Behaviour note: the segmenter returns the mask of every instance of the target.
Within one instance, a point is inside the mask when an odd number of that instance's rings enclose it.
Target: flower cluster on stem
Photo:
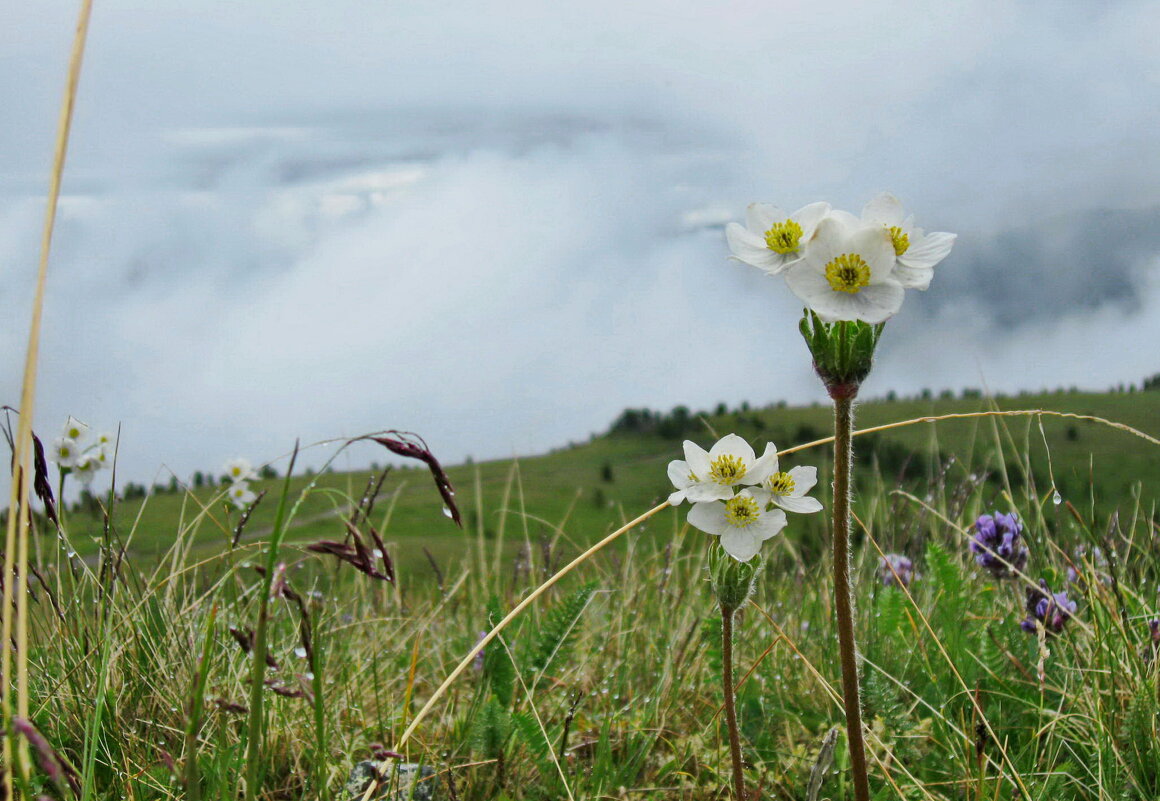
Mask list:
[[[225,473],[230,482],[227,491],[227,495],[231,503],[239,509],[245,509],[256,500],[257,496],[250,488],[249,482],[258,478],[258,474],[254,470],[251,463],[246,458],[238,457],[228,461],[224,468]]]
[[[104,469],[111,469],[113,460],[113,436],[107,433],[93,434],[90,426],[70,416],[62,430],[61,435],[53,441],[48,458],[58,466],[62,476],[73,475],[86,488],[90,487],[98,472]]]

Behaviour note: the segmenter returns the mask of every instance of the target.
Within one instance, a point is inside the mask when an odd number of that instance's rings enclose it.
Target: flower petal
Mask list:
[[[898,257],[899,263],[908,267],[917,268],[932,267],[946,257],[950,253],[957,235],[943,232],[932,232],[911,243],[909,247],[904,254]]]
[[[682,490],[686,488],[693,482],[690,476],[690,469],[687,462],[680,460],[674,460],[669,463],[667,470],[668,477],[676,489]]]
[[[774,497],[774,503],[786,510],[797,513],[811,513],[823,510],[823,505],[816,499],[811,497],[795,496],[789,496]]]
[[[691,472],[696,475],[699,479],[703,479],[707,477],[709,473],[709,458],[708,453],[694,442],[687,440],[683,442],[683,448],[687,464]]]
[[[732,487],[711,482],[698,482],[685,489],[685,495],[691,503],[700,503],[721,500],[729,500],[735,496]]]
[[[698,502],[693,505],[688,514],[688,522],[695,527],[707,533],[714,535],[720,535],[730,527],[727,522],[724,504],[715,502]]]
[[[678,491],[671,493],[668,498],[668,504],[672,506],[678,506],[685,500],[686,494],[684,490],[678,490]]]
[[[831,211],[830,203],[822,202],[814,202],[796,211],[791,218],[801,226],[803,233],[803,238],[807,239],[811,237],[817,226]]]
[[[745,476],[743,483],[748,484],[760,484],[778,470],[778,458],[776,446],[772,443],[768,443],[762,456],[755,461]]]
[[[742,438],[735,434],[729,433],[712,446],[708,454],[710,462],[720,456],[727,455],[740,456],[747,470],[751,468],[756,458],[752,447]]]
[[[905,294],[901,285],[892,279],[892,281],[871,285],[850,296],[853,300],[852,308],[855,312],[853,317],[847,319],[859,319],[869,323],[875,324],[883,322],[898,312],[901,307]]]
[[[848,239],[845,252],[853,252],[858,254],[868,263],[871,272],[870,283],[874,284],[889,278],[895,264],[895,254],[889,230],[883,227],[864,227],[852,234]]]
[[[780,208],[766,203],[755,202],[748,205],[746,212],[746,227],[754,234],[762,235],[774,225],[785,221],[788,217]]]
[[[902,203],[892,194],[888,192],[883,192],[869,201],[863,209],[862,214],[862,220],[866,222],[878,223],[885,226],[902,226],[904,219],[904,212]]]
[[[794,490],[788,497],[801,497],[806,495],[817,483],[817,468],[814,466],[807,466],[803,465],[792,468],[788,473],[791,478],[794,482]]]
[[[761,539],[750,532],[751,527],[746,529],[731,528],[722,533],[720,543],[722,548],[734,558],[742,562],[748,561],[760,551]]]
[[[781,255],[768,248],[762,238],[748,231],[738,223],[731,223],[726,226],[726,239],[734,257],[742,262],[770,272],[780,271],[784,265],[784,260]]]
[[[784,512],[778,508],[765,513],[747,529],[762,541],[769,539],[779,533],[787,524],[787,518]]]
[[[923,291],[929,288],[930,283],[934,275],[933,267],[911,267],[899,262],[895,267],[892,275],[904,289],[911,289]]]

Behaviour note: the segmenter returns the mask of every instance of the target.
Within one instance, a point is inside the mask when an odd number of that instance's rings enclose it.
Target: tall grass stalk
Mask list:
[[[62,178],[92,5],[91,0],[82,0],[72,49],[63,101],[61,106],[42,236],[23,378],[17,436],[14,444],[13,471],[5,545],[3,612],[0,652],[0,706],[7,735],[3,739],[3,774],[1,787],[9,799],[14,797],[11,770],[15,749],[18,769],[26,780],[31,766],[28,745],[23,739],[13,748],[14,729],[12,725],[11,649],[13,626],[13,609],[15,605],[16,693],[16,716],[28,719],[28,620],[27,603],[28,541],[30,524],[29,495],[29,465],[32,447],[32,431],[44,292]]]
[[[258,620],[255,629],[249,693],[250,702],[247,735],[245,778],[245,801],[252,801],[257,797],[258,783],[261,772],[265,720],[263,704],[264,699],[266,662],[268,652],[267,635],[271,589],[278,563],[279,551],[285,532],[286,512],[290,491],[290,482],[298,454],[298,447],[296,443],[288,465],[269,543],[264,575],[260,587]]]

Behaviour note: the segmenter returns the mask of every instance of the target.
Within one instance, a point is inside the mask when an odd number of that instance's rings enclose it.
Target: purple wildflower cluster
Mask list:
[[[1076,612],[1077,606],[1076,601],[1069,600],[1066,591],[1052,594],[1045,580],[1040,579],[1038,588],[1028,588],[1025,608],[1028,614],[1027,618],[1020,623],[1021,627],[1025,632],[1034,633],[1041,627],[1051,636],[1061,633],[1067,620]]]
[[[1022,526],[1015,513],[1003,514],[996,511],[994,515],[986,514],[979,516],[974,527],[976,532],[970,544],[970,549],[976,556],[977,564],[997,579],[1012,577],[1022,571],[1026,565],[1029,553],[1021,538]]]
[[[877,574],[879,579],[884,586],[894,586],[898,583],[905,587],[909,587],[916,576],[912,560],[901,554],[892,553],[880,558]]]

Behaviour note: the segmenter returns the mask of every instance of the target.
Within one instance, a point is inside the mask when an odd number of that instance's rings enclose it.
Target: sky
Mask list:
[[[954,231],[958,242],[926,293],[912,292],[887,329],[865,395],[983,386],[999,392],[1065,386],[1100,389],[1160,372],[1160,49],[1160,2],[686,2],[432,3],[96,0],[80,88],[47,287],[35,427],[50,440],[70,413],[100,429],[120,429],[119,479],[148,483],[213,470],[238,454],[260,463],[283,457],[293,446],[392,428],[416,431],[448,462],[544,452],[603,430],[625,407],[823,401],[797,328],[800,306],[782,281],[730,260],[721,227],[757,200],[793,209],[819,199],[856,212],[877,192],[893,191],[927,230]],[[77,5],[0,6],[0,304],[0,403],[17,404],[55,124]],[[384,455],[362,446],[340,457],[339,466],[363,466]],[[334,446],[308,449],[305,463],[320,465]]]

